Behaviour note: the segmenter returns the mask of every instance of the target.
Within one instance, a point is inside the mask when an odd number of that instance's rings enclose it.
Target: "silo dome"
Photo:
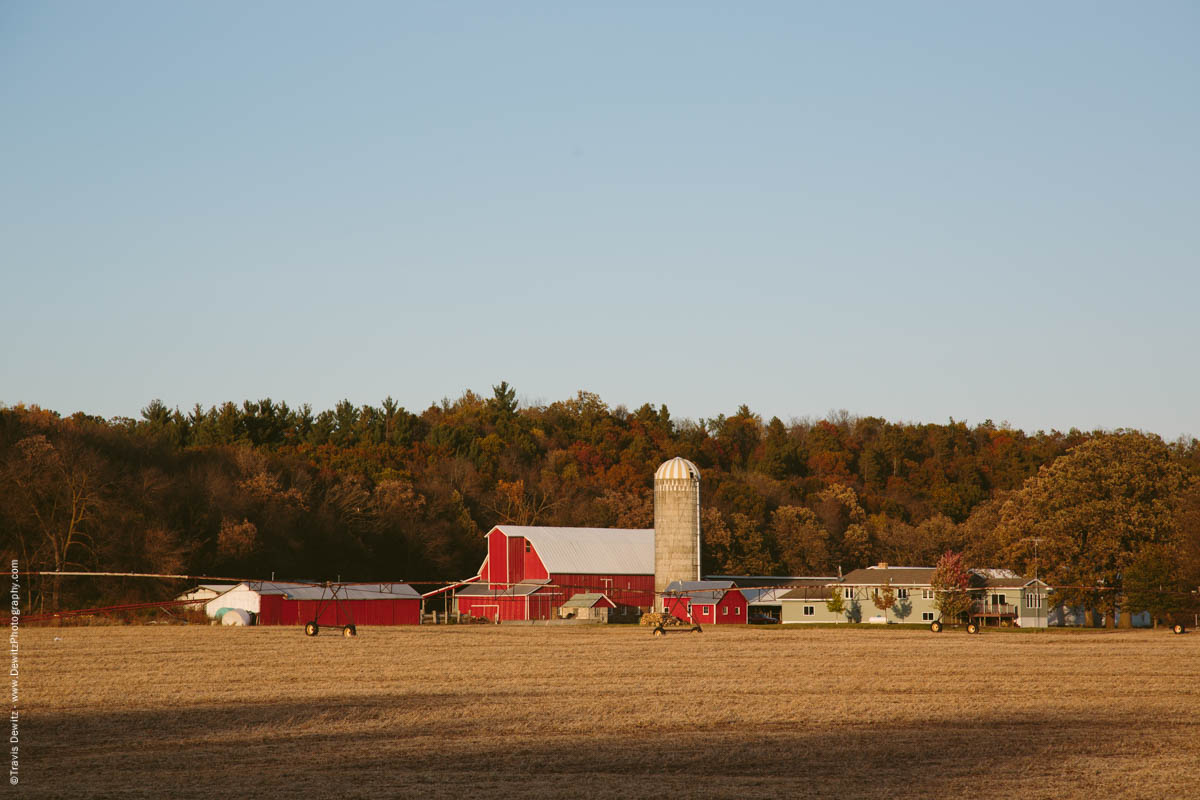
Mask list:
[[[698,467],[692,462],[681,457],[676,457],[661,464],[654,474],[655,481],[664,480],[700,480],[700,473]]]

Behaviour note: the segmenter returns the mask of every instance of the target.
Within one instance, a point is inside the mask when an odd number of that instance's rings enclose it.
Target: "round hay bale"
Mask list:
[[[225,614],[221,617],[221,624],[224,626],[249,626],[251,623],[250,613],[241,609],[227,609]]]

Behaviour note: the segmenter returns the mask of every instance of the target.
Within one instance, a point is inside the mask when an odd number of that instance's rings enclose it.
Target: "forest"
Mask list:
[[[679,454],[702,469],[703,570],[706,574],[829,575],[874,563],[932,565],[947,551],[963,553],[969,566],[1008,567],[1061,585],[1060,600],[1100,607],[1120,602],[1152,610],[1181,605],[1200,585],[1200,442],[1193,438],[1170,442],[1136,430],[1023,432],[994,422],[917,424],[833,412],[822,419],[764,420],[747,407],[709,419],[673,419],[666,406],[612,407],[588,391],[545,405],[521,405],[513,387],[501,382],[486,396],[469,391],[414,413],[387,398],[378,406],[343,403],[319,412],[267,399],[180,411],[154,400],[134,419],[61,414],[34,406],[0,407],[0,548],[26,570],[121,571],[285,579],[444,582],[474,575],[484,557],[484,533],[497,523],[652,528],[652,476],[659,463]],[[180,588],[177,582],[75,579],[30,577],[22,598],[33,611],[165,598]]]

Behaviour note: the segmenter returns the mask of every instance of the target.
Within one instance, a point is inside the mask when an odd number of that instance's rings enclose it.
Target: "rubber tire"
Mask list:
[[[311,621],[306,624],[304,630],[306,635],[312,637],[318,636],[319,630],[319,625],[315,621]]]
[[[1186,629],[1184,625],[1178,623],[1172,626],[1172,632],[1178,635],[1184,633]]]
[[[940,633],[943,628],[942,623],[938,621],[935,621],[930,624],[930,628],[931,632],[936,633]]]
[[[352,624],[348,624],[342,628],[342,635],[347,638],[356,636],[356,627]]]
[[[661,637],[665,636],[665,630],[661,626],[655,628],[651,634],[656,637]]]
[[[979,626],[975,623],[968,623],[966,630],[968,634],[974,635],[979,633]]]

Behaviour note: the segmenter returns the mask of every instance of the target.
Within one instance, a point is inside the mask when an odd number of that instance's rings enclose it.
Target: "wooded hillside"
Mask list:
[[[820,420],[765,421],[744,406],[731,415],[699,420],[673,420],[665,406],[611,407],[589,392],[544,406],[520,407],[513,388],[501,383],[487,399],[470,392],[413,414],[387,398],[379,407],[343,403],[319,413],[266,400],[181,412],[152,401],[137,420],[61,415],[34,407],[0,408],[0,547],[26,569],[93,569],[309,579],[446,581],[474,574],[484,555],[483,533],[496,523],[633,527],[653,526],[652,475],[659,462],[680,454],[701,468],[705,573],[826,575],[876,562],[932,565],[946,549],[965,551],[969,564],[1033,570],[1035,537],[1042,573],[1064,582],[1120,582],[1135,574],[1149,588],[1200,584],[1200,444],[1194,439],[1169,444],[1139,431],[1026,433],[991,423],[906,424],[839,413]],[[131,581],[100,585],[42,580],[31,583],[34,607],[51,609],[96,602],[159,598],[178,587]]]

